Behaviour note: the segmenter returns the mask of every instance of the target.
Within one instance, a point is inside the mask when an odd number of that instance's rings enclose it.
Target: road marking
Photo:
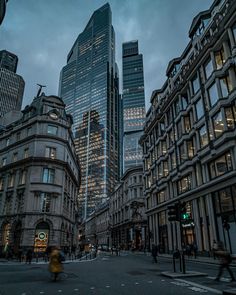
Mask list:
[[[109,284],[108,286],[107,284],[106,288],[110,288]]]
[[[78,291],[77,287],[75,290],[74,288],[74,291]]]
[[[40,291],[40,294],[44,294],[44,291]]]
[[[152,281],[148,281],[148,283],[152,283]]]
[[[194,287],[198,287],[205,290],[218,294],[222,294],[222,291],[208,287],[207,287],[203,285],[199,284],[189,281],[188,281],[181,279],[174,279],[177,281],[187,284],[194,286]]]
[[[220,281],[229,282],[232,280],[229,278],[222,277],[221,279],[220,277]],[[215,277],[208,276],[207,278],[210,279],[214,280],[217,278]]]
[[[122,287],[126,286],[124,285],[126,284],[121,284]]]
[[[93,290],[96,288],[94,287],[89,288],[92,290]]]
[[[139,283],[137,282],[135,282],[135,285],[139,285]]]
[[[62,292],[62,290],[58,290],[58,292]]]
[[[174,284],[178,286],[188,287],[191,286],[187,283],[183,282],[176,282],[174,281],[170,283]]]

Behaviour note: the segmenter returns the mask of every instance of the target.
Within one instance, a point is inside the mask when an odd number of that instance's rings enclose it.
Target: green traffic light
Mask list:
[[[182,213],[182,219],[187,220],[185,219],[189,219],[189,217],[190,217],[188,213],[184,213],[183,215]]]

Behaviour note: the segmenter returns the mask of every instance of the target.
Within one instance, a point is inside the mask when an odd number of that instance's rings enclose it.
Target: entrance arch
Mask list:
[[[36,226],[34,242],[34,252],[45,252],[48,246],[48,244],[50,228],[48,223],[43,221],[44,222],[41,222]]]
[[[13,247],[14,247],[13,249],[14,253],[17,253],[20,247],[21,238],[22,232],[22,225],[20,221],[16,223],[14,227],[13,238]]]

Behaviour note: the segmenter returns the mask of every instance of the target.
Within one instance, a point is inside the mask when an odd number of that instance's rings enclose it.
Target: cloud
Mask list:
[[[1,49],[6,49],[18,55],[19,59],[18,73],[23,76],[26,83],[23,105],[29,104],[37,91],[36,83],[43,83],[47,84],[46,94],[57,94],[60,70],[66,63],[66,57],[78,34],[82,32],[93,12],[106,2],[102,0],[49,0],[43,0],[37,1],[27,0],[15,1],[8,1],[6,15],[0,30],[0,39]],[[213,0],[200,0],[196,1],[182,0],[110,0],[112,10],[113,24],[116,34],[116,54],[120,75],[122,75],[122,63],[121,52],[123,42],[137,39],[139,43],[139,49],[144,59],[146,105],[148,108],[152,91],[161,87],[166,78],[165,73],[169,60],[180,55],[188,43],[188,33],[193,17],[199,12],[208,8]]]

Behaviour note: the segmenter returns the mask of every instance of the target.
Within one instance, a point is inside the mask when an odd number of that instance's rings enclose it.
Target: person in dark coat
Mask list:
[[[222,275],[224,268],[227,269],[231,277],[231,281],[235,282],[236,281],[233,274],[232,270],[230,268],[230,263],[232,262],[232,258],[230,253],[229,252],[225,250],[223,246],[222,246],[215,252],[216,258],[217,256],[220,260],[220,263],[219,270],[218,274],[215,280],[219,282]]]
[[[27,264],[31,264],[33,252],[32,249],[29,248],[26,253],[26,264],[29,263]]]
[[[153,262],[156,263],[157,263],[157,257],[158,249],[156,245],[154,244],[152,245],[152,249],[151,254],[152,252]]]

